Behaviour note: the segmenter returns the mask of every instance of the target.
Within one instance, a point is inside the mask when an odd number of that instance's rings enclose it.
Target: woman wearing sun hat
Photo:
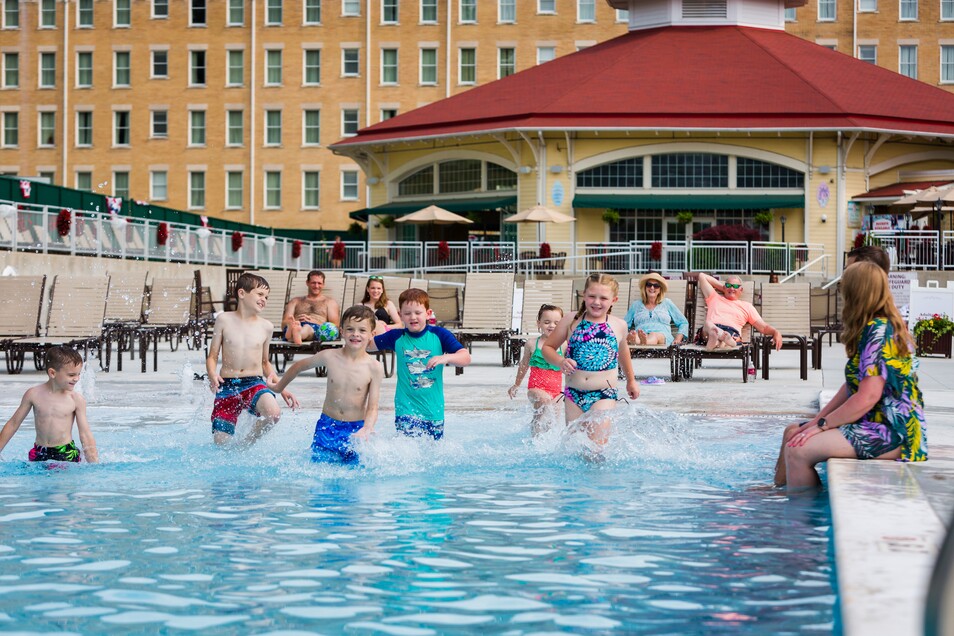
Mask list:
[[[688,321],[676,305],[664,296],[669,288],[666,280],[659,273],[651,272],[639,279],[640,299],[633,302],[624,318],[629,330],[627,340],[629,344],[664,345],[678,344],[688,337]],[[675,324],[679,334],[673,338],[671,324]]]

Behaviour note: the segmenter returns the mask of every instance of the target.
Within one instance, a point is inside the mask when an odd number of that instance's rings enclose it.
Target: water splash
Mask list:
[[[95,376],[95,364],[88,360],[84,362],[79,381],[74,389],[83,396],[88,403],[96,403],[98,399]]]
[[[180,393],[181,397],[186,398],[191,402],[192,401],[194,384],[194,368],[190,362],[186,362],[181,369],[179,373],[180,381]]]

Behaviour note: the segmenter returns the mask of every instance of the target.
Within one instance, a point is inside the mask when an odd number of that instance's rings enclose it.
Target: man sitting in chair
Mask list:
[[[782,347],[782,336],[779,331],[765,322],[751,303],[741,300],[742,282],[738,276],[729,276],[724,283],[705,273],[700,273],[698,277],[699,286],[706,302],[707,310],[705,323],[700,344],[704,344],[707,350],[730,349],[737,347],[742,343],[741,332],[745,324],[750,324],[760,332],[773,338],[776,350]]]
[[[338,336],[338,327],[340,309],[338,303],[333,299],[322,295],[325,279],[324,272],[313,270],[307,276],[308,295],[292,298],[286,306],[282,320],[283,338],[295,345],[314,340],[325,341],[335,340]]]

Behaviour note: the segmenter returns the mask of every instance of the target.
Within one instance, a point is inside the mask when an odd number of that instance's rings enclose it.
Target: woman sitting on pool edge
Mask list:
[[[886,274],[878,265],[870,262],[858,262],[848,267],[842,276],[841,285],[844,302],[842,338],[848,358],[845,369],[846,381],[827,405],[813,419],[786,427],[776,473],[776,485],[801,488],[821,485],[814,466],[831,458],[872,459],[923,461],[927,459],[926,433],[924,422],[923,400],[917,382],[912,338],[893,300]]]
[[[651,271],[639,280],[640,298],[633,302],[624,318],[628,329],[627,342],[631,344],[650,345],[662,345],[681,344],[688,336],[688,321],[676,305],[665,296],[668,291],[668,282],[659,274]],[[673,338],[671,324],[676,324],[678,335]]]
[[[374,336],[393,328],[404,328],[397,309],[392,301],[388,299],[385,289],[383,277],[379,276],[370,276],[366,285],[365,293],[361,304],[369,307],[374,311],[376,322]]]

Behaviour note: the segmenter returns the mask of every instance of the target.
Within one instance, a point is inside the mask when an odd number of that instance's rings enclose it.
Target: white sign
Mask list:
[[[896,306],[905,314],[904,309],[910,304],[911,292],[911,286],[916,285],[917,277],[917,272],[909,271],[902,272],[898,271],[890,272],[888,277],[890,289],[894,298]]]
[[[912,283],[910,290],[910,310],[908,318],[909,327],[913,329],[913,325],[922,315],[945,314],[949,317],[954,316],[954,287],[941,288],[937,281],[927,281],[927,286],[919,287],[916,283]]]
[[[872,220],[872,231],[891,231],[893,228],[890,219],[879,217]]]

